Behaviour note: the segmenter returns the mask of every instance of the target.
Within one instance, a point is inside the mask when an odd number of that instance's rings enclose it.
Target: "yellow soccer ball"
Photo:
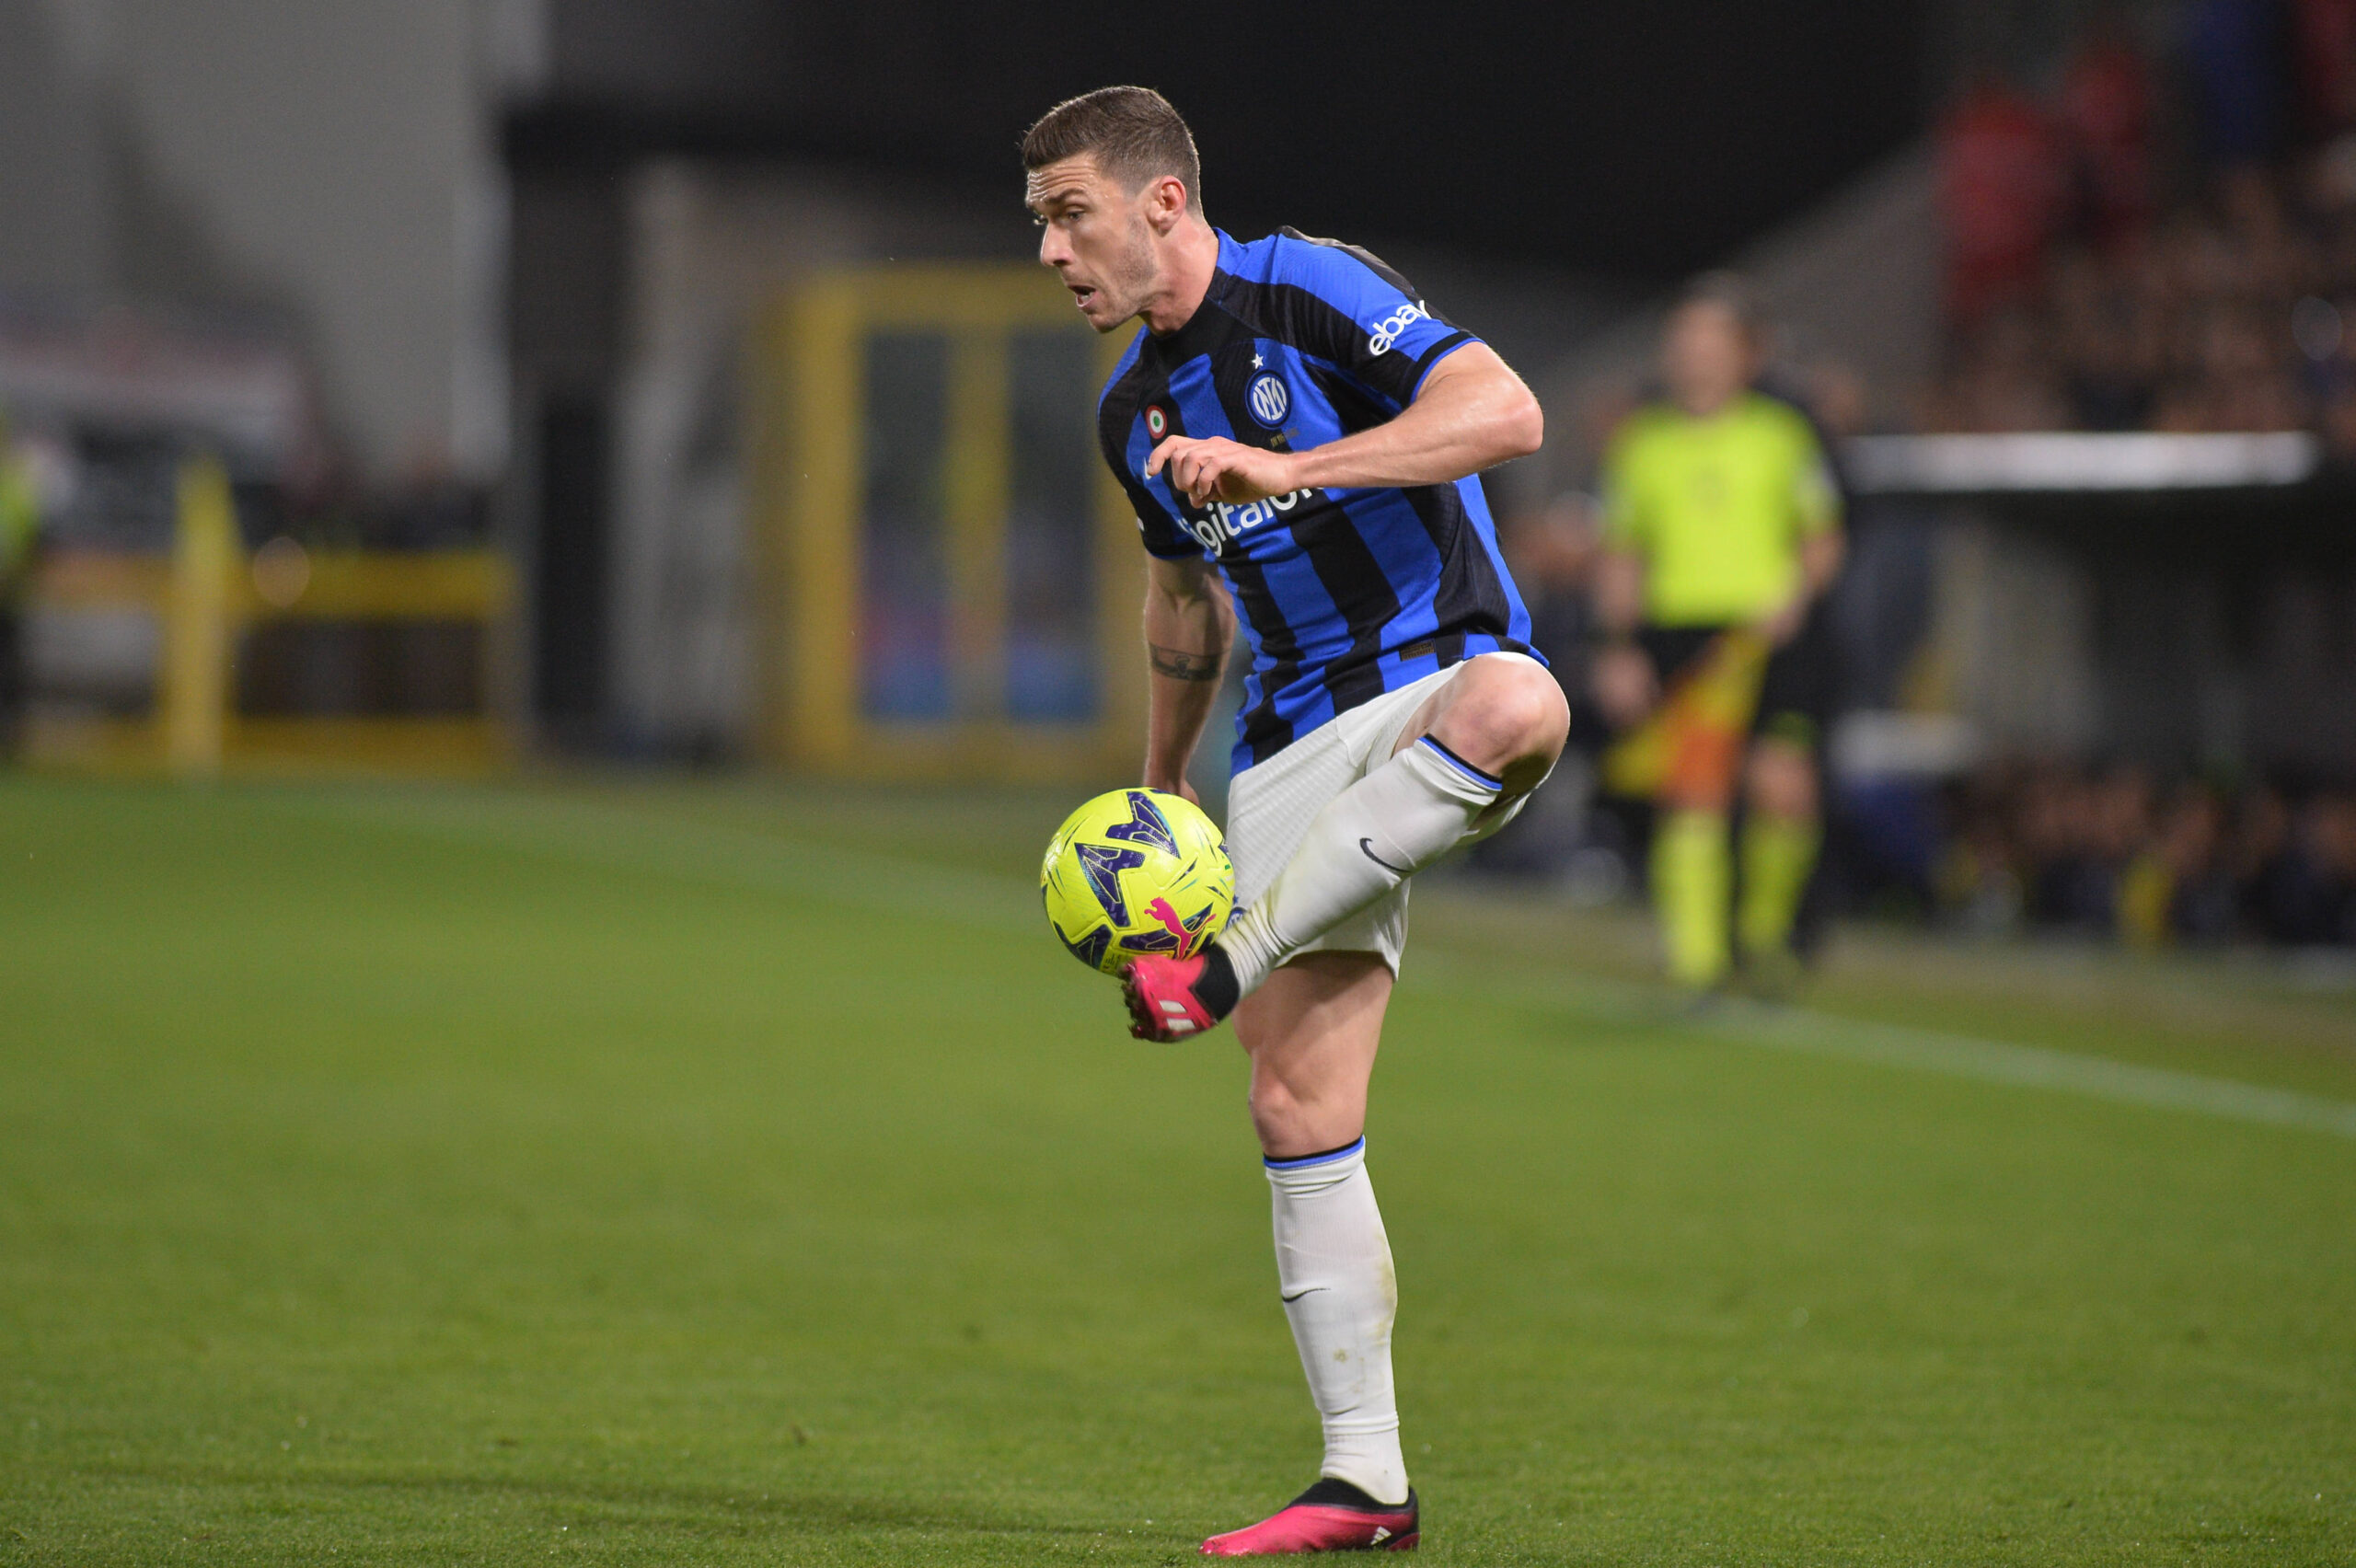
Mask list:
[[[1192,956],[1223,929],[1233,910],[1234,873],[1219,830],[1203,811],[1182,797],[1139,788],[1107,792],[1079,807],[1052,837],[1041,868],[1041,892],[1050,925],[1066,948],[1083,962],[1110,975],[1142,955]]]

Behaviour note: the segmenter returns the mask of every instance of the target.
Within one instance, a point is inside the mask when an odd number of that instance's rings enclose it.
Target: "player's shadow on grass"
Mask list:
[[[494,1495],[595,1511],[601,1524],[619,1528],[720,1529],[748,1538],[784,1528],[838,1534],[891,1530],[1046,1538],[1087,1538],[1100,1533],[1097,1528],[1070,1523],[1043,1524],[976,1510],[964,1512],[859,1497],[782,1492],[747,1497],[741,1488],[664,1485],[520,1475],[439,1475],[326,1470],[264,1471],[171,1464],[114,1465],[75,1466],[85,1473],[168,1482],[176,1485],[251,1488],[283,1493],[293,1488],[456,1496]]]

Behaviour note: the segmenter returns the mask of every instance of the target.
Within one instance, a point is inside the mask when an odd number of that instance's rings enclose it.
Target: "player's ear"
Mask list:
[[[1174,176],[1163,176],[1150,182],[1146,190],[1148,219],[1158,234],[1167,235],[1184,219],[1190,197],[1184,181]]]

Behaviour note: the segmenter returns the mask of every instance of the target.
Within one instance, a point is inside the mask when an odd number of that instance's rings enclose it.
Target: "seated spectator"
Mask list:
[[[2015,781],[2000,769],[1969,781],[1955,795],[1949,813],[1950,842],[1934,872],[1934,889],[1941,905],[1954,913],[1966,929],[1987,935],[2015,929],[2025,910],[2021,849],[2007,815]]]
[[[2179,942],[2209,943],[2227,940],[2235,929],[2235,911],[2233,882],[2223,860],[2224,814],[2215,796],[2198,787],[2184,790],[2171,802],[2156,838],[2135,856],[2121,882],[2119,917],[2120,935],[2138,946],[2155,947]]]
[[[2026,801],[2024,836],[2033,870],[2028,885],[2027,913],[2033,924],[2105,936],[2114,929],[2118,871],[2106,856],[2106,801],[2099,785],[2057,768],[2045,771],[2037,778]]]
[[[2195,330],[2192,367],[2162,392],[2151,421],[2154,429],[2172,432],[2269,432],[2300,429],[2307,423],[2307,414],[2283,356],[2275,350],[2257,313],[2246,306],[2219,305],[2207,309]]]
[[[1941,132],[1941,191],[1949,230],[1949,369],[1925,408],[1929,429],[1973,432],[2059,429],[2189,432],[2316,430],[2343,460],[2356,457],[2356,0],[2315,0],[2299,7],[2295,60],[2302,109],[2293,128],[2287,86],[2295,61],[2276,0],[2205,0],[2188,8],[2189,121],[2202,162],[2177,172],[2202,198],[2161,213],[2153,207],[2151,74],[2115,13],[2104,11],[2064,67],[2051,110],[1983,75],[1960,100]],[[2306,151],[2285,156],[2297,127],[2315,138]]]
[[[2058,165],[2060,146],[2051,120],[2038,104],[1989,68],[1979,69],[1937,131],[1940,208],[1949,245],[1946,301],[1952,321],[1968,329],[1998,308],[2025,301],[2033,291],[2043,251],[2062,206],[2063,177]]]
[[[2290,940],[2304,944],[2356,945],[2356,792],[2330,792],[2315,796],[2300,814],[2295,839],[2304,861],[2304,897]]]
[[[2250,899],[2261,930],[2269,940],[2288,946],[2316,946],[2356,939],[2348,920],[2351,884],[2356,886],[2356,862],[2346,841],[2344,808],[2327,797],[2314,800],[2296,812],[2283,812],[2268,823],[2271,849],[2259,867]]]
[[[1959,783],[1951,793],[1934,887],[1939,907],[1968,929],[1995,933],[2022,926],[2119,938],[2145,948],[2256,939],[2284,945],[2356,945],[2356,790],[2321,791],[2294,811],[2274,790],[2258,786],[2234,801],[2199,785],[2177,789],[2155,815],[2148,776],[2131,767],[2093,774],[2056,762],[1992,765]]]
[[[2044,336],[2035,317],[2024,308],[2001,310],[1967,347],[1959,370],[1934,404],[1930,421],[1934,428],[1960,432],[1989,433],[2062,428],[2069,424],[2069,411],[2055,368],[2046,352]]]
[[[2149,329],[2156,314],[2142,308],[2126,274],[2106,270],[2094,253],[2079,248],[2064,253],[2057,261],[2049,288],[2054,306],[2054,329],[2069,401],[2071,422],[2088,431],[2119,431],[2143,428],[2150,415],[2160,348],[2157,334]]]
[[[2138,240],[2152,216],[2154,93],[2150,63],[2136,44],[2118,6],[2107,5],[2096,14],[2081,44],[2064,70],[2058,98],[2058,116],[2073,164],[2077,216],[2095,242],[2107,251],[2116,251]]]

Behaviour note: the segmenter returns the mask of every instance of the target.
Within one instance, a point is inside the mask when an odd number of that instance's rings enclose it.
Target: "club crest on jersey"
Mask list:
[[[1149,437],[1158,442],[1166,434],[1168,425],[1167,415],[1159,406],[1149,405],[1143,412]]]
[[[1285,383],[1275,373],[1263,373],[1253,379],[1248,389],[1248,404],[1253,419],[1265,428],[1275,430],[1281,427],[1289,410],[1289,396]]]

